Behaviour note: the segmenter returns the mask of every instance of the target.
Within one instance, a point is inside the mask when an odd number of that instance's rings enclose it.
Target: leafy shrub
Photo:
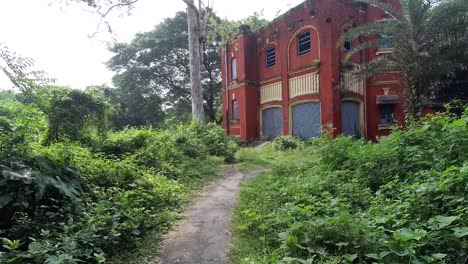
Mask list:
[[[17,143],[17,151],[11,154],[11,149],[2,149],[0,165],[0,233],[2,248],[0,252],[0,263],[104,263],[107,257],[132,248],[136,243],[150,231],[161,232],[167,229],[175,218],[175,213],[190,192],[217,172],[219,160],[209,155],[220,155],[224,158],[230,157],[237,147],[228,148],[232,139],[225,138],[218,126],[193,124],[170,130],[130,129],[110,134],[108,139],[92,148],[80,146],[79,143],[61,142],[43,146],[35,142],[21,141]],[[210,135],[217,135],[211,140]]]
[[[224,130],[219,126],[214,123],[210,123],[204,124],[197,121],[193,121],[184,131],[196,137],[200,138],[203,144],[208,147],[208,151],[210,155],[224,157],[226,161],[232,161],[237,150],[238,146],[237,142],[233,138],[224,136]]]
[[[125,128],[123,131],[113,133],[109,133],[107,137],[100,145],[96,150],[104,153],[108,155],[114,155],[120,157],[128,153],[133,153],[138,150],[142,148],[146,145],[148,140],[154,132],[150,129]]]
[[[258,177],[244,187],[241,193],[240,202],[236,210],[235,225],[239,240],[234,253],[234,263],[462,263],[466,262],[468,227],[464,220],[468,218],[466,194],[468,186],[468,108],[460,118],[447,113],[425,118],[416,124],[410,124],[403,130],[396,131],[391,135],[380,140],[377,144],[341,137],[331,141],[319,140],[314,146],[292,151],[296,155],[284,158],[284,151],[272,160],[273,168],[271,173]],[[298,155],[304,156],[306,151],[315,161],[296,160]]]
[[[277,137],[273,142],[273,146],[275,150],[284,151],[288,150],[292,150],[304,147],[304,143],[299,139],[291,136],[280,136],[282,137]]]

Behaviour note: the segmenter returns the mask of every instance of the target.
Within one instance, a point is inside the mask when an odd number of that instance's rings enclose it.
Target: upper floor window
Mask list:
[[[234,120],[238,120],[238,104],[237,100],[233,100],[232,103],[232,119]]]
[[[276,56],[275,47],[271,47],[266,49],[266,67],[270,67],[275,65],[276,61]]]
[[[388,36],[384,35],[380,35],[377,43],[380,50],[381,49],[386,49],[393,48],[393,46],[391,42],[391,38]]]
[[[352,42],[350,41],[345,41],[344,44],[344,51],[347,52],[351,51],[352,47]]]
[[[352,47],[352,41],[346,40],[344,43],[344,51],[347,52],[351,51]],[[348,31],[346,30],[343,32],[345,33]]]
[[[231,62],[231,79],[233,80],[237,80],[237,63],[236,58],[233,58]]]
[[[307,32],[301,33],[298,37],[298,55],[302,55],[307,53],[311,51],[311,38],[310,31],[305,31]]]

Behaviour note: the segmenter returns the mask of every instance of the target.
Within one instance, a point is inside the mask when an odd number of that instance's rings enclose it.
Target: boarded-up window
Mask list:
[[[311,51],[311,38],[310,31],[305,31],[307,32],[301,33],[298,37],[298,55],[302,55],[307,53]]]
[[[266,49],[266,67],[269,67],[274,66],[276,62],[276,58],[275,47],[271,47]]]

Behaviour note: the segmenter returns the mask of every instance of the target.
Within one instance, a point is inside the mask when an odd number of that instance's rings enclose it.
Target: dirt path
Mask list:
[[[225,168],[222,176],[208,186],[204,188],[199,197],[192,202],[185,211],[183,218],[174,230],[167,235],[163,243],[161,258],[152,263],[170,263],[219,264],[227,263],[227,253],[230,238],[229,229],[231,212],[236,202],[239,189],[239,184],[244,180],[258,175],[262,171],[257,171],[244,174],[238,170],[237,166],[228,164]]]

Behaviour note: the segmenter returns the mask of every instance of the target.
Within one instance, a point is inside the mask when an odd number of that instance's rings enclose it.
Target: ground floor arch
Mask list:
[[[361,102],[354,100],[346,99],[342,101],[341,109],[342,131],[343,136],[351,136],[357,138],[362,137],[362,106]]]
[[[277,137],[283,135],[283,112],[281,107],[271,107],[265,108],[260,110],[261,122],[261,137],[266,139]]]
[[[298,137],[303,139],[307,139],[316,137],[320,137],[321,133],[321,105],[319,101],[308,101],[304,102],[299,102],[290,106],[290,118],[291,120],[290,131],[293,136]]]

